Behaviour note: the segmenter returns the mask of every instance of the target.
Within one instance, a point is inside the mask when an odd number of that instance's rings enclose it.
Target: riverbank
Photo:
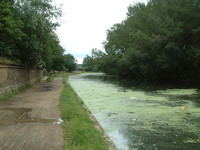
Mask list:
[[[60,99],[60,107],[62,119],[64,120],[63,126],[64,132],[64,138],[65,142],[64,147],[65,149],[76,150],[87,150],[85,149],[91,150],[95,149],[96,150],[106,150],[111,149],[109,150],[114,150],[114,148],[107,142],[106,141],[104,137],[103,131],[98,130],[99,126],[99,125],[92,120],[91,119],[89,112],[83,107],[83,103],[81,102],[79,98],[73,90],[66,80],[67,80],[66,74],[65,73],[63,81],[64,85],[63,91],[61,92]]]

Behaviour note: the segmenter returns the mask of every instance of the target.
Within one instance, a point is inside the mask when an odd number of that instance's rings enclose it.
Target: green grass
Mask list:
[[[81,72],[74,72],[70,73],[62,72],[53,72],[55,73],[51,73],[48,77],[47,75],[47,81],[49,82],[53,81],[56,77],[61,76],[62,76],[66,78],[68,74],[69,75],[79,74]]]
[[[57,78],[57,73],[52,73],[51,75],[47,76],[47,80],[48,82],[52,82],[55,78],[56,76]]]
[[[30,85],[27,85],[23,86],[17,89],[5,94],[3,97],[0,97],[0,101],[4,101],[7,100],[12,97],[18,94],[26,89],[30,87]]]
[[[65,86],[60,96],[60,107],[62,118],[64,121],[63,127],[64,131],[64,139],[65,141],[64,148],[70,150],[108,150],[108,145],[103,137],[103,135],[100,131],[95,128],[95,123],[89,118],[88,113],[81,102],[76,94],[70,86],[68,83],[67,85],[66,78],[63,82]]]

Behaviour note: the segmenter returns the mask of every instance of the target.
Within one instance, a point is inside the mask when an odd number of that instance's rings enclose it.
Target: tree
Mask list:
[[[4,57],[8,57],[13,60],[14,59],[16,59],[15,56],[18,52],[17,52],[15,43],[19,41],[20,41],[24,34],[23,35],[22,29],[24,24],[23,23],[19,18],[18,16],[15,16],[14,11],[12,4],[14,4],[6,0],[1,0],[0,3],[0,10],[1,8],[0,15],[0,52],[0,56]]]
[[[94,61],[92,57],[87,55],[86,56],[83,61],[83,66],[86,71],[95,71]]]
[[[22,38],[23,42],[19,42],[17,46],[20,52],[18,56],[17,56],[22,62],[23,63],[28,64],[32,66],[37,66],[41,64],[41,63],[45,63],[44,61],[46,58],[51,52],[51,50],[58,51],[60,51],[56,49],[52,49],[52,48],[48,46],[52,46],[48,43],[51,42],[59,44],[56,39],[54,35],[54,31],[57,26],[57,24],[53,23],[52,20],[54,17],[58,17],[60,14],[60,10],[57,8],[52,6],[51,4],[51,0],[25,0],[27,1],[18,0],[15,6],[19,11],[18,12],[24,24],[23,33],[26,35]]]
[[[44,66],[49,70],[54,69],[59,70],[64,69],[64,59],[63,57],[64,53],[64,49],[60,45],[57,35],[55,34],[55,30],[59,23],[54,23],[53,19],[60,16],[61,12],[59,8],[52,6],[51,0],[2,0],[0,3],[0,33],[1,31],[0,38],[0,57],[6,57],[32,67],[39,67]]]
[[[109,74],[118,75],[116,76],[137,79],[142,79],[143,81],[160,82],[166,82],[170,81],[172,82],[187,83],[200,81],[199,75],[200,71],[199,65],[200,47],[199,39],[200,31],[199,25],[200,23],[200,1],[196,0],[169,0],[165,1],[161,0],[150,0],[147,4],[139,3],[129,6],[128,9],[127,17],[123,22],[114,25],[107,32],[107,39],[104,43],[106,53],[102,58],[101,65],[103,71]]]
[[[91,50],[91,56],[86,55],[86,56],[83,61],[83,67],[84,67],[86,71],[101,71],[102,69],[102,62],[103,64],[102,60],[104,59],[102,59],[105,55],[105,53],[100,50],[99,50],[96,48],[95,48]]]
[[[69,54],[65,54],[67,55],[64,55],[65,64],[65,68],[70,72],[74,71],[76,68],[76,60],[73,55]]]

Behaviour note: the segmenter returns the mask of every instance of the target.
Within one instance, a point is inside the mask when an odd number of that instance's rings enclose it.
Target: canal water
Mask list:
[[[90,110],[104,129],[107,134],[119,150],[200,150],[200,92],[196,89],[182,89],[140,88],[122,85],[115,80],[108,80],[106,75],[102,73],[86,73],[84,74],[75,75],[69,77],[69,82],[74,89]]]

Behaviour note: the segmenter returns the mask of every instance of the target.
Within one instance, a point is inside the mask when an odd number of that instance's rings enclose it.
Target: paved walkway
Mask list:
[[[59,122],[60,115],[58,106],[59,102],[59,97],[63,86],[61,78],[57,78],[50,83],[49,83],[44,80],[36,84],[32,87],[8,100],[0,103],[0,150],[62,150],[63,140],[63,131]]]

